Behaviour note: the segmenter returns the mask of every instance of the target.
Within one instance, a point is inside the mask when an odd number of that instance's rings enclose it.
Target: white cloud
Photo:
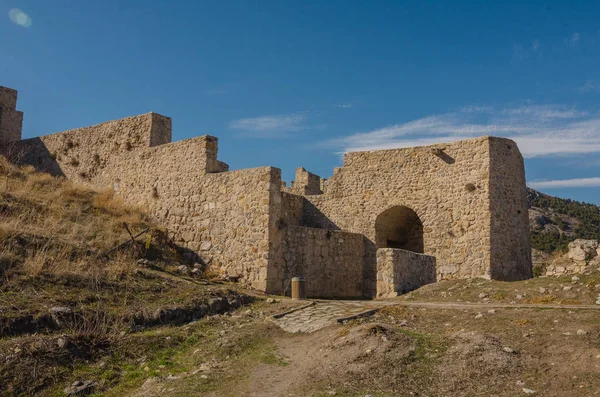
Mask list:
[[[365,132],[360,132],[325,142],[339,151],[356,151],[385,149],[427,145],[442,142],[448,142],[485,135],[492,135],[505,137],[515,140],[525,157],[568,155],[591,153],[600,153],[600,116],[596,115],[590,116],[588,112],[562,106],[550,105],[529,105],[525,106],[499,109],[471,106],[453,112],[425,117],[401,124],[397,124]]]
[[[333,105],[334,107],[348,109],[348,108],[352,108],[353,106],[353,104],[349,103],[345,103],[347,104],[337,104]]]
[[[544,189],[565,188],[588,187],[600,187],[600,177],[594,177],[592,178],[584,178],[574,179],[560,180],[538,181],[528,182],[528,186],[535,189]]]
[[[580,41],[580,33],[576,32],[577,33],[573,33],[571,37],[571,42],[574,46],[575,45]]]
[[[303,123],[307,120],[307,112],[283,115],[276,115],[264,116],[235,120],[230,123],[230,128],[243,131],[248,135],[255,137],[271,138],[280,135],[285,135],[289,132],[298,131],[304,129]]]

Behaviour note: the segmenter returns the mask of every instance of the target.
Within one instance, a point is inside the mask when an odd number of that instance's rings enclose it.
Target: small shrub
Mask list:
[[[153,187],[152,192],[152,198],[156,199],[160,197],[159,196],[158,192],[157,187]]]
[[[74,167],[78,167],[80,163],[76,158],[72,158],[69,163],[70,165]]]
[[[132,150],[133,146],[131,143],[132,142],[127,141],[125,144],[125,147],[127,151],[128,151]]]
[[[465,186],[465,188],[467,191],[468,192],[472,192],[476,190],[476,186],[475,185],[471,183],[467,183]]]
[[[100,155],[97,153],[95,153],[93,157],[93,159],[95,163],[99,163],[100,161]]]
[[[66,143],[67,150],[68,149],[72,149],[75,145],[73,141],[72,140],[68,140]]]

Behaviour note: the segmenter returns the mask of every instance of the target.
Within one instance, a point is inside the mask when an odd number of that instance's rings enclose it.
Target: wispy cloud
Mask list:
[[[270,138],[280,136],[285,136],[290,132],[298,131],[305,128],[304,123],[307,118],[307,112],[297,113],[282,115],[273,115],[250,118],[246,118],[235,120],[230,123],[230,128],[243,131],[245,136],[251,136],[259,138]]]
[[[442,142],[448,142],[485,135],[493,135],[507,137],[516,141],[525,157],[581,154],[586,153],[600,153],[600,115],[591,116],[586,112],[564,106],[548,105],[527,105],[518,107],[495,109],[497,108],[471,106],[452,112],[430,116],[400,124],[396,124],[366,132],[359,132],[324,143],[338,150],[347,151],[373,150],[426,145]]]
[[[559,180],[537,181],[528,182],[527,185],[532,188],[537,189],[552,189],[565,188],[588,187],[600,187],[600,177],[595,177],[591,178],[583,178],[573,179]]]
[[[354,105],[350,103],[345,103],[343,104],[336,104],[332,106],[334,107],[346,109],[353,108]]]
[[[570,41],[572,45],[577,45],[579,43],[580,39],[580,33],[576,32],[572,34],[571,37]]]
[[[586,93],[587,92],[600,92],[600,82],[591,80],[587,80],[583,85],[577,88],[578,91]]]

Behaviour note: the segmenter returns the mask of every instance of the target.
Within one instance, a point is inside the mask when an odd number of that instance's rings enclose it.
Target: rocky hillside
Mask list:
[[[527,195],[532,243],[533,248],[542,251],[549,253],[556,251],[566,251],[569,243],[577,239],[600,240],[600,207],[591,204],[549,196],[527,187]]]

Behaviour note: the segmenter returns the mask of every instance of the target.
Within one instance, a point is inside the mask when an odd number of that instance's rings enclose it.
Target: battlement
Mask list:
[[[9,142],[21,140],[23,113],[16,110],[17,98],[18,94],[16,90],[9,88],[0,86],[0,142]]]
[[[323,188],[324,179],[319,176],[308,171],[302,167],[297,167],[295,175],[295,180],[291,182],[291,187],[287,190],[292,193],[303,195],[315,195],[323,193],[322,186]]]

